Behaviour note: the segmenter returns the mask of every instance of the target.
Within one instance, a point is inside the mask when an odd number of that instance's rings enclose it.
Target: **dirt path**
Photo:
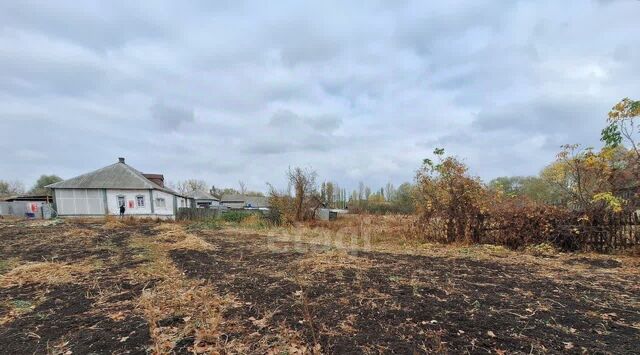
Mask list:
[[[548,259],[525,257],[513,252],[496,257],[465,252],[449,256],[346,251],[319,245],[292,243],[258,235],[239,234],[232,230],[218,231],[191,230],[179,225],[146,223],[106,226],[102,223],[68,222],[58,225],[2,224],[0,233],[0,353],[100,354],[187,353],[401,353],[426,352],[457,353],[634,353],[640,343],[640,272],[615,258],[566,255]]]

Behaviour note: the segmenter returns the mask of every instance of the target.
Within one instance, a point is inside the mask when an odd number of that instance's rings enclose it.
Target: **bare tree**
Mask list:
[[[389,181],[386,185],[385,192],[386,192],[386,196],[385,196],[387,201],[391,201],[395,199],[396,191],[394,185],[390,182]]]
[[[178,181],[175,183],[168,184],[173,188],[182,194],[188,194],[197,191],[208,191],[208,185],[205,181],[196,179],[190,179],[182,181]]]
[[[0,180],[0,196],[4,196],[19,195],[24,193],[25,191],[24,185],[21,182],[17,181],[8,181]]]
[[[239,190],[241,195],[245,195],[247,191],[245,182],[241,180],[238,181],[238,182],[240,190]]]
[[[316,183],[317,173],[309,168],[305,169],[298,167],[288,170],[287,175],[289,181],[294,191],[295,217],[297,221],[300,221],[307,218],[305,208],[309,202],[311,202],[313,196],[316,192]]]

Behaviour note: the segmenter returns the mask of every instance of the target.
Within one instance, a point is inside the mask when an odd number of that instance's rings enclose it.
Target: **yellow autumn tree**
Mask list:
[[[558,153],[556,161],[542,171],[541,176],[547,182],[554,185],[561,196],[560,200],[569,208],[586,212],[604,208],[615,211],[620,211],[625,201],[614,194],[614,184],[618,163],[625,157],[626,153],[622,147],[604,147],[601,151],[596,151],[592,148],[581,148],[578,144],[562,146],[562,151]]]

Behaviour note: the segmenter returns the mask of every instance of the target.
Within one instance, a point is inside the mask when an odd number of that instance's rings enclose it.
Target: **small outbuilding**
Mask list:
[[[105,167],[79,176],[46,186],[52,189],[55,206],[59,216],[92,216],[119,215],[120,206],[125,206],[125,215],[144,217],[175,218],[178,207],[188,207],[189,198],[171,189],[164,186],[164,176],[160,174],[144,174],[125,163],[125,158],[119,158],[117,163]]]
[[[223,195],[220,200],[220,204],[230,209],[269,209],[268,198],[263,196],[251,196],[239,194],[229,194],[227,195]]]
[[[195,201],[195,207],[200,208],[216,208],[220,206],[220,200],[206,191],[199,190],[197,191],[193,191],[187,195]]]
[[[338,213],[328,208],[320,208],[316,210],[316,218],[320,220],[324,220],[331,221],[336,220],[338,216]]]

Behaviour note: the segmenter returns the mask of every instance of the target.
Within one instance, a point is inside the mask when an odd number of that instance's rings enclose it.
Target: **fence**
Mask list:
[[[530,214],[516,213],[506,216],[481,215],[461,221],[457,220],[447,224],[447,220],[436,218],[418,226],[429,241],[448,242],[468,240],[476,243],[502,245],[515,249],[530,245],[545,243],[551,243],[563,250],[572,251],[578,250],[604,252],[609,252],[626,249],[640,245],[640,215],[636,211],[624,213],[608,213],[586,217],[583,213],[571,212],[560,214]]]
[[[214,218],[220,215],[221,211],[220,209],[194,208],[190,208],[178,208],[176,219],[179,220],[202,220]]]
[[[608,252],[625,249],[640,245],[640,219],[637,212],[625,214],[612,214],[596,217],[579,224],[561,226],[565,233],[573,233],[579,236],[583,245],[583,249],[588,249],[603,252]]]
[[[43,219],[48,219],[52,217],[53,211],[51,204],[43,202],[23,201],[13,201],[11,202],[0,202],[0,216],[10,216]]]

